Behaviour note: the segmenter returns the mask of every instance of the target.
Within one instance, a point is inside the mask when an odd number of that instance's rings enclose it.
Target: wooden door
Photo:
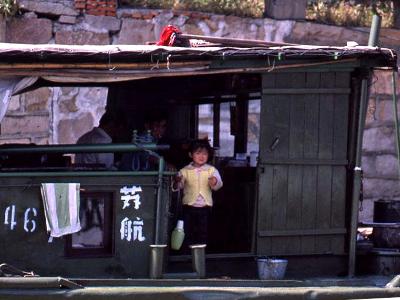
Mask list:
[[[258,184],[257,255],[274,255],[344,253],[346,232],[345,219],[346,193],[349,96],[350,75],[348,71],[334,72],[325,72],[271,73],[263,75],[263,92],[261,110],[260,160],[258,170]]]

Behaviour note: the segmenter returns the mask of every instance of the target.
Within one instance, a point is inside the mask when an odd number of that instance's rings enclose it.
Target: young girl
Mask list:
[[[213,204],[212,195],[212,190],[216,191],[222,187],[223,183],[220,175],[217,169],[207,163],[212,158],[213,152],[211,147],[207,140],[195,140],[191,145],[189,155],[192,160],[191,163],[180,170],[174,181],[173,190],[183,189],[183,216],[185,235],[185,245],[203,244],[207,244],[207,236],[208,218]]]

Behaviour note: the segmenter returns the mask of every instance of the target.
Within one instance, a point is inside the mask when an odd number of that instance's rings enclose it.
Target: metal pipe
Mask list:
[[[0,148],[0,154],[15,154],[38,153],[83,153],[87,152],[92,153],[122,152],[127,152],[147,150],[169,150],[169,145],[164,145],[148,144],[138,145],[126,143],[127,144],[85,144],[73,145],[65,144],[61,145],[41,146],[32,146],[5,148]]]
[[[396,79],[396,71],[392,71],[392,87],[393,107],[393,111],[395,123],[395,130],[396,138],[395,136],[397,154],[398,162],[398,171],[400,175],[400,138],[399,125],[397,109],[397,98]]]
[[[72,289],[82,288],[84,287],[74,282],[64,278],[60,277],[20,277],[12,278],[0,278],[0,288],[5,289],[40,289],[59,288],[66,287]]]
[[[163,278],[163,269],[164,263],[165,249],[168,245],[161,245],[157,244],[155,245],[150,245],[150,260],[149,273],[149,277],[152,279],[159,279]]]
[[[358,117],[358,127],[356,143],[356,152],[353,182],[352,200],[351,209],[351,216],[350,235],[349,248],[348,275],[351,277],[355,275],[356,255],[356,244],[358,224],[358,213],[360,193],[361,183],[361,176],[362,170],[361,166],[362,152],[363,134],[368,104],[369,93],[368,89],[371,73],[369,69],[367,77],[362,80],[361,85],[360,103]],[[381,20],[380,16],[375,14],[372,21],[368,44],[368,46],[375,47],[378,43]]]
[[[399,288],[400,286],[400,275],[396,275],[390,282],[385,285],[385,288]]]
[[[380,15],[374,14],[372,20],[369,38],[368,42],[368,46],[374,47],[378,46],[380,30],[382,17]]]
[[[196,245],[190,245],[192,256],[192,265],[193,271],[197,272],[198,278],[205,278],[206,276],[205,252],[206,245],[207,244],[200,244]]]
[[[156,208],[156,214],[155,235],[155,244],[159,244],[161,243],[160,239],[160,235],[161,227],[160,229],[162,210],[161,211],[162,196],[163,196],[162,192],[163,186],[162,187],[163,179],[163,175],[165,166],[165,162],[163,157],[159,157],[158,181],[157,195]]]
[[[349,276],[355,276],[356,251],[356,242],[358,223],[358,214],[359,202],[361,183],[361,171],[362,173],[361,164],[362,152],[363,132],[364,128],[366,107],[368,103],[368,79],[363,79],[361,85],[361,96],[358,117],[358,126],[356,148],[356,154],[354,171],[352,196],[351,215],[350,239],[349,252],[349,261],[348,272]]]
[[[160,174],[156,171],[66,171],[64,172],[0,172],[0,178],[19,177],[87,177],[94,176],[98,177],[121,176],[155,176]],[[166,172],[162,174],[171,176],[175,174],[175,172]]]

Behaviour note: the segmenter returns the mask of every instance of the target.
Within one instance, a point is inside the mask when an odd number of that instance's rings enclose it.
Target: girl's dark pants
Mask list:
[[[186,250],[189,245],[198,244],[207,244],[208,228],[208,220],[211,210],[211,206],[199,207],[195,207],[187,205],[183,205],[183,212],[184,228],[185,234],[184,245],[183,245]]]

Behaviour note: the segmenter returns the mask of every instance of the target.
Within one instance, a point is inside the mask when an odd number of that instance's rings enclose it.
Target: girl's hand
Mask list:
[[[210,186],[210,187],[214,187],[217,183],[217,178],[215,176],[211,176],[213,177],[208,178],[208,182]]]
[[[176,175],[173,180],[173,189],[178,189],[180,188],[179,185],[182,181],[183,177],[182,179],[182,176]]]
[[[174,182],[177,184],[181,182],[182,180],[182,176],[178,175],[177,174],[174,178]]]

